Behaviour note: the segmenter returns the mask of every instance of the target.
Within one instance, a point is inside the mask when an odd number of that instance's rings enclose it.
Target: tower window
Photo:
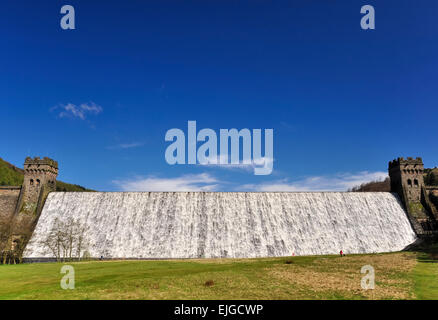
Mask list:
[[[408,186],[412,187],[412,180],[410,179],[407,180]]]
[[[38,178],[36,181],[37,186],[41,185],[40,184],[40,180]]]
[[[419,183],[417,179],[414,179],[414,184],[417,188],[419,185]]]
[[[32,186],[34,184],[34,180],[32,179],[30,179],[30,185]]]

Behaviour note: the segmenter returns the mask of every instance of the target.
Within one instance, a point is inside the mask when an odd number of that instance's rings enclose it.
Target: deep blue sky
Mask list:
[[[0,3],[0,100],[2,133],[0,157],[21,166],[26,155],[49,156],[59,161],[61,180],[100,190],[139,190],[150,184],[165,185],[174,190],[207,185],[209,190],[256,190],[258,185],[267,190],[315,189],[315,180],[324,189],[336,189],[373,177],[380,177],[386,170],[388,161],[399,156],[422,156],[427,167],[438,165],[437,131],[438,55],[437,1],[388,0],[382,1],[316,1],[107,1],[25,1],[17,0]],[[269,176],[254,176],[251,170],[196,166],[169,166],[164,159],[166,131],[171,128],[186,129],[188,120],[196,120],[199,128],[250,128],[274,128],[274,173]],[[374,5],[376,10],[376,30],[363,31],[360,27],[360,7],[366,4]],[[62,30],[60,9],[63,4],[74,5],[76,12],[76,30]],[[87,112],[80,116],[61,112],[69,102],[79,108],[83,103],[100,109],[97,113]]]

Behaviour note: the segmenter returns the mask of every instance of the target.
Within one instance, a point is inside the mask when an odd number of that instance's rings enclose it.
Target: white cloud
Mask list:
[[[223,155],[221,154],[214,160],[207,164],[198,164],[207,167],[215,167],[223,169],[234,170],[243,170],[249,172],[253,172],[255,168],[262,168],[263,166],[273,168],[273,163],[274,159],[266,157],[263,157],[259,159],[251,160],[251,163],[247,164],[240,163],[238,164],[230,164],[231,160],[229,156],[227,159],[227,155]]]
[[[138,142],[135,142],[131,143],[124,143],[116,145],[106,147],[110,150],[123,149],[128,149],[133,148],[140,147],[144,145],[144,143]]]
[[[274,181],[257,184],[248,184],[242,185],[237,189],[244,191],[291,191],[289,192],[298,191],[346,191],[354,187],[366,182],[384,180],[388,175],[384,172],[372,172],[364,171],[354,174],[344,173],[328,176],[315,176],[291,182],[287,179],[278,180]]]
[[[78,106],[72,103],[62,104],[51,109],[50,111],[59,110],[58,116],[61,118],[78,118],[82,120],[86,119],[87,115],[91,114],[94,115],[100,114],[103,110],[103,108],[93,102],[89,103],[83,103]]]
[[[112,181],[123,191],[211,191],[230,190],[246,192],[292,192],[307,191],[311,192],[316,191],[345,191],[366,182],[384,180],[388,174],[384,172],[370,172],[364,171],[355,174],[343,173],[334,175],[320,176],[312,176],[304,179],[293,181],[286,179],[277,180],[253,184],[245,184],[232,187],[232,182],[221,181],[213,176],[206,173],[190,175],[183,175],[179,177],[171,178],[161,178],[152,176],[148,177],[139,177],[131,179]]]
[[[215,178],[208,174],[204,173],[203,174],[185,175],[174,178],[167,178],[149,177],[143,178],[141,177],[128,180],[118,180],[112,182],[119,186],[122,191],[198,191],[217,191],[219,181]]]

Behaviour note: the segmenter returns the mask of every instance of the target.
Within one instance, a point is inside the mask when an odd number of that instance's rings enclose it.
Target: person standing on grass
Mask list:
[[[340,255],[342,258],[343,254],[343,251],[341,249],[340,251]]]

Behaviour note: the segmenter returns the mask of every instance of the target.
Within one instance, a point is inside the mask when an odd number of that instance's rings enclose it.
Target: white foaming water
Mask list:
[[[29,258],[52,256],[42,245],[41,241],[51,229],[55,218],[64,219],[68,217],[78,218],[82,224],[90,226],[86,237],[91,241],[88,250],[93,257],[133,258],[264,257],[299,255],[337,254],[341,249],[346,253],[365,253],[399,251],[415,241],[416,237],[398,198],[390,193],[346,193],[338,192],[300,193],[278,192],[262,193],[168,192],[128,192],[124,193],[53,193],[49,194],[35,232],[23,256]]]

